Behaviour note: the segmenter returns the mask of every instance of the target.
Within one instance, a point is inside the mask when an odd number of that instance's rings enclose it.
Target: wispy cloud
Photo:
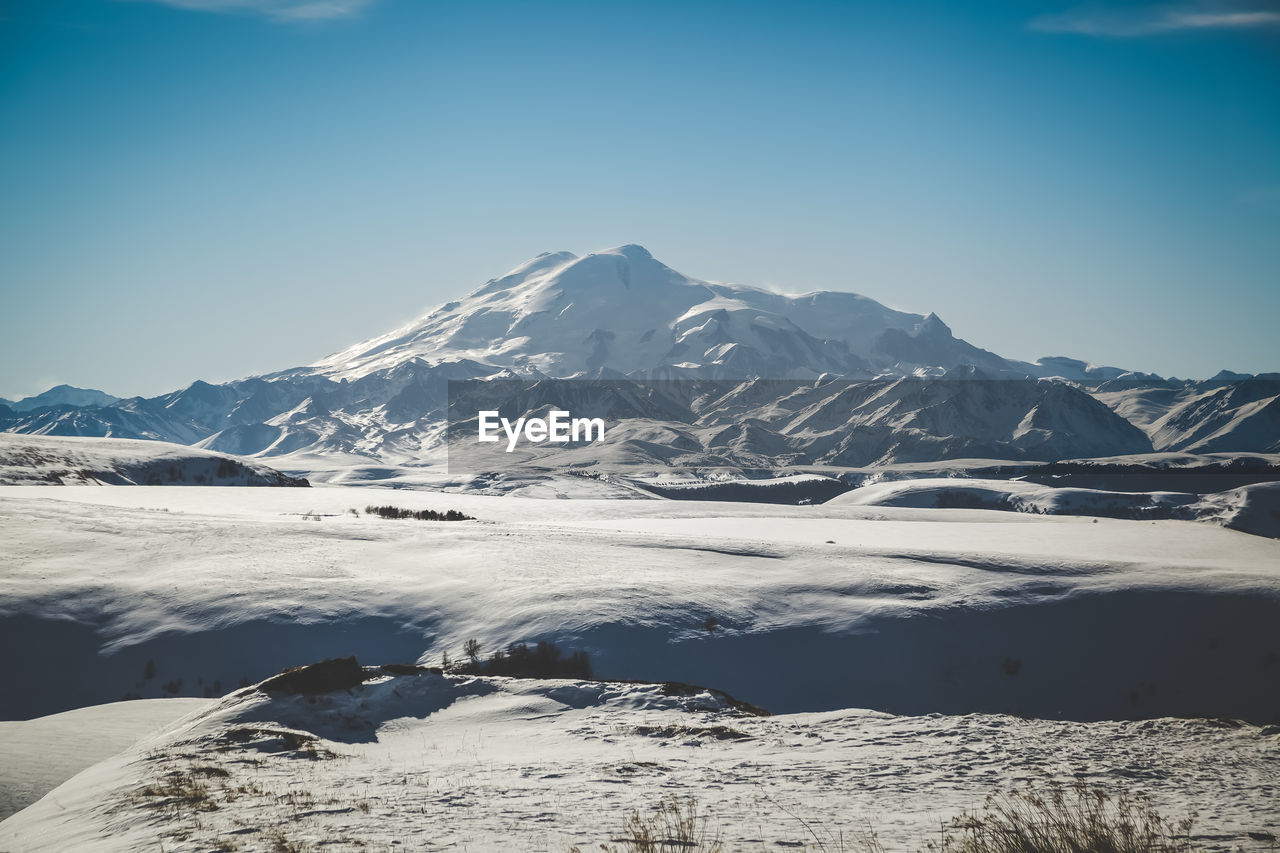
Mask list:
[[[376,0],[141,0],[187,10],[217,13],[254,14],[281,21],[329,20],[350,17],[372,4]]]
[[[1059,13],[1041,16],[1032,20],[1029,25],[1032,29],[1057,33],[1073,33],[1100,37],[1129,38],[1159,35],[1176,32],[1224,30],[1256,30],[1280,27],[1280,4],[1271,0],[1256,0],[1252,2],[1200,0],[1202,2],[1187,2],[1118,6],[1095,4],[1075,7]]]

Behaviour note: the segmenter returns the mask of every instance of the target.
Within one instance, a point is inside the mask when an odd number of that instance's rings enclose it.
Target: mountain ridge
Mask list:
[[[564,380],[702,383],[725,408],[695,404],[687,389],[659,411],[664,427],[629,424],[616,458],[653,465],[784,466],[792,464],[869,465],[973,457],[1052,461],[1085,455],[1110,456],[1159,451],[1280,452],[1280,391],[1268,377],[1247,377],[1224,371],[1208,382],[1183,382],[1056,355],[1030,363],[1006,359],[957,337],[938,315],[900,312],[859,294],[827,290],[789,295],[749,286],[689,278],[662,263],[640,245],[628,244],[581,256],[568,252],[543,253],[389,333],[367,339],[308,365],[216,385],[199,381],[159,397],[97,398],[97,404],[60,403],[24,411],[0,407],[0,430],[50,435],[95,435],[167,441],[248,456],[271,457],[303,474],[331,464],[378,470],[442,465],[449,381],[515,379],[531,383]],[[792,383],[780,393],[810,414],[789,418],[758,381]]]

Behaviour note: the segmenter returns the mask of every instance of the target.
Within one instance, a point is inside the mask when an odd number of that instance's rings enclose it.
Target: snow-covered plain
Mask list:
[[[1246,833],[1274,833],[1280,713],[1280,542],[1206,524],[839,503],[805,506],[675,501],[548,500],[349,487],[307,489],[0,487],[0,640],[10,653],[0,659],[0,717],[17,720],[134,696],[217,696],[290,666],[354,653],[366,664],[457,659],[469,637],[487,651],[513,641],[553,640],[566,650],[588,650],[597,677],[710,684],[780,715],[735,719],[649,687],[402,676],[308,703],[248,691],[75,777],[40,802],[0,824],[0,849],[204,850],[225,839],[267,850],[276,839],[387,847],[395,838],[420,849],[565,850],[614,838],[630,808],[646,809],[665,794],[697,795],[735,850],[814,841],[791,812],[825,831],[853,833],[871,823],[891,849],[916,849],[947,818],[998,788],[1045,774],[1149,791],[1170,817],[1195,808],[1206,847],[1263,846]],[[314,760],[227,742],[225,732],[251,720],[318,734],[336,758]],[[220,808],[207,812],[155,794],[171,770],[193,767]],[[389,504],[415,509],[459,509],[477,520],[445,524],[364,515],[366,504]],[[1238,718],[1242,723],[1154,718],[1173,715]]]
[[[563,501],[350,488],[276,489],[0,487],[0,528],[8,567],[0,579],[0,612],[6,643],[57,651],[59,667],[19,655],[3,661],[4,682],[22,686],[2,699],[5,717],[26,717],[137,695],[191,695],[222,692],[290,665],[352,653],[375,662],[435,660],[474,637],[487,649],[513,641],[549,639],[589,651],[601,675],[712,684],[779,712],[868,707],[913,713],[995,711],[1081,719],[1166,713],[1213,713],[1271,722],[1280,701],[1280,542],[1189,522],[1049,517],[979,510],[825,505],[805,507],[682,501]],[[460,509],[477,521],[446,523],[386,520],[362,514],[365,505],[386,503],[416,509]],[[1005,658],[1022,661],[1017,677],[1004,674]],[[156,664],[155,678],[143,678],[148,659]]]
[[[880,482],[838,495],[827,502],[831,506],[888,506],[930,508],[976,508],[1047,514],[1142,519],[1203,520],[1261,536],[1280,538],[1280,483],[1257,483],[1206,495],[1183,492],[1129,492],[1069,487],[1053,487],[1017,480],[922,478],[913,480]]]

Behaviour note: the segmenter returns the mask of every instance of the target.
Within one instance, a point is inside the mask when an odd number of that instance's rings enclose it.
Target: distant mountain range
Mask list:
[[[0,408],[0,430],[50,435],[86,435],[161,440],[247,456],[274,457],[273,466],[310,473],[324,469],[363,468],[367,479],[400,466],[439,465],[443,458],[444,418],[449,380],[520,379],[557,388],[555,379],[714,382],[715,393],[679,392],[661,411],[626,422],[608,458],[655,465],[863,465],[974,457],[1041,461],[1159,451],[1280,453],[1280,375],[1221,374],[1207,381],[1172,380],[1057,356],[1032,363],[1009,360],[957,338],[939,317],[895,311],[858,294],[826,291],[790,297],[750,287],[691,279],[662,264],[639,246],[629,245],[580,257],[564,252],[541,255],[384,337],[364,341],[309,366],[217,385],[199,382],[161,397],[120,399],[66,386]]]
[[[40,394],[17,401],[10,401],[0,397],[0,406],[5,406],[16,412],[28,412],[47,407],[95,407],[108,406],[121,399],[97,390],[78,388],[63,383]]]

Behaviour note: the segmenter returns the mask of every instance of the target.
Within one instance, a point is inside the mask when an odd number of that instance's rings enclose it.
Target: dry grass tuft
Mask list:
[[[1031,786],[989,796],[980,813],[962,813],[944,826],[941,843],[927,848],[948,853],[1192,853],[1191,830],[1194,824],[1195,814],[1173,823],[1162,817],[1146,794],[1123,792],[1113,795],[1080,782],[1068,787],[1052,781],[1041,791]]]
[[[1196,853],[1191,834],[1196,814],[1174,822],[1161,816],[1148,796],[1140,791],[1112,793],[1080,783],[1066,786],[1054,781],[990,795],[980,810],[962,813],[941,826],[941,837],[917,853]],[[662,800],[650,815],[633,811],[626,820],[623,836],[597,848],[608,853],[724,853],[720,833],[708,833],[709,818],[693,797],[682,801],[673,796]],[[870,827],[850,836],[830,830],[820,822],[808,820],[766,797],[778,809],[800,823],[811,841],[803,843],[803,850],[819,853],[886,853],[878,835]],[[569,853],[584,853],[575,846]]]
[[[660,801],[651,813],[643,815],[637,810],[631,812],[625,822],[622,836],[611,840],[617,844],[600,844],[599,849],[605,853],[725,853],[718,831],[713,834],[708,830],[709,817],[701,812],[696,799],[691,797],[682,802],[675,795]],[[582,853],[579,847],[572,847],[570,853]]]
[[[167,807],[200,811],[209,811],[216,810],[218,806],[211,797],[208,787],[197,780],[196,775],[185,771],[171,771],[152,784],[143,786],[134,792],[134,797],[152,807]]]

